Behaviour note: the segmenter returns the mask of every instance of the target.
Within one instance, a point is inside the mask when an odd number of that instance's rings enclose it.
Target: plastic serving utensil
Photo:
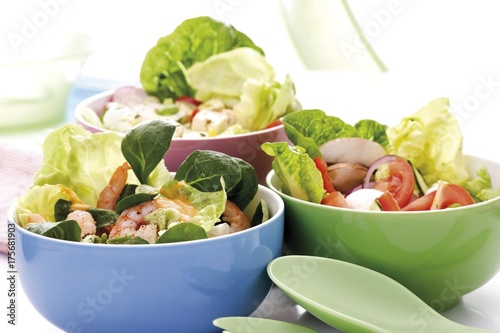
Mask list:
[[[346,333],[354,332],[401,333],[412,332],[441,333],[446,332],[461,333],[500,332],[500,330],[493,331],[465,326],[452,321],[443,316],[429,306],[404,286],[392,279],[382,274],[367,268],[346,262],[322,257],[291,255],[277,258],[270,262],[267,268],[268,274],[273,281],[284,293],[314,316],[328,324]]]
[[[252,317],[223,317],[214,320],[213,322],[214,326],[224,329],[228,333],[277,333],[281,332],[286,333],[319,333],[318,331],[296,324],[276,320]]]

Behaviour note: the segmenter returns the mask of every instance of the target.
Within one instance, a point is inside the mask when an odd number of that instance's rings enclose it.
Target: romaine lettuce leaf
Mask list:
[[[341,137],[358,137],[359,135],[357,131],[353,126],[346,123],[339,118],[334,116],[328,116],[324,111],[317,109],[311,109],[309,110],[302,110],[285,116],[282,120],[285,126],[285,130],[288,137],[293,144],[305,148],[311,158],[322,155],[319,150],[319,146],[330,140]]]
[[[457,184],[461,184],[470,179],[465,167],[462,149],[463,139],[459,123],[449,111],[449,100],[445,98],[439,98],[432,101],[411,115],[402,119],[397,125],[390,127],[386,130],[390,145],[388,149],[390,154],[394,154],[411,161],[412,165],[421,172],[426,182],[430,185],[434,184],[437,180],[442,180]]]
[[[389,144],[386,132],[387,127],[389,126],[381,124],[376,121],[367,119],[364,119],[357,122],[354,126],[358,132],[359,137],[373,141],[374,141],[380,144],[385,148],[387,148]]]
[[[274,156],[272,164],[274,170],[281,181],[283,193],[287,194],[295,198],[316,203],[321,202],[325,193],[322,176],[320,172],[316,167],[315,163],[302,147],[296,146],[292,147],[286,142],[266,142],[260,146],[267,155]]]
[[[260,47],[256,46],[250,38],[233,27],[205,16],[184,20],[173,32],[159,39],[156,45],[150,49],[146,55],[141,68],[140,77],[143,88],[150,94],[156,96],[162,100],[166,98],[176,98],[182,96],[193,96],[194,92],[186,79],[186,70],[197,62],[202,61],[213,55],[241,47],[250,47],[262,54],[265,54]]]

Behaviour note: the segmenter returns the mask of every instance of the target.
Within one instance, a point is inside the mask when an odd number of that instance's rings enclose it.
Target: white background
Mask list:
[[[202,15],[208,15],[231,24],[249,36],[266,51],[268,61],[275,67],[278,77],[290,72],[297,86],[297,93],[306,108],[321,108],[348,121],[355,121],[363,117],[375,119],[390,124],[411,113],[432,99],[440,96],[449,97],[457,118],[462,125],[465,151],[500,161],[497,144],[500,138],[497,117],[500,104],[500,49],[498,40],[500,4],[494,0],[461,1],[443,0],[351,0],[350,4],[360,24],[377,52],[390,71],[382,76],[366,57],[366,52],[358,50],[350,59],[339,58],[339,35],[348,35],[349,27],[342,19],[342,12],[320,11],[309,19],[309,27],[300,20],[293,21],[294,27],[314,32],[308,35],[307,47],[302,46],[300,53],[309,54],[310,58],[332,59],[331,63],[322,63],[312,71],[308,69],[287,29],[278,0],[193,0],[171,1],[147,0],[131,1],[89,0],[34,0],[10,1],[2,0],[0,4],[0,59],[18,59],[29,55],[34,46],[43,45],[61,30],[74,30],[95,35],[95,50],[83,68],[83,75],[88,78],[120,82],[138,82],[141,63],[147,50],[155,44],[158,38],[169,33],[186,18]],[[28,43],[14,47],[10,38],[15,34],[21,34],[27,21],[33,23],[42,11],[51,15],[28,39]],[[39,331],[50,331],[50,327],[25,303],[20,305],[18,321],[27,329],[30,324],[41,325]],[[355,45],[353,39],[343,39],[343,45]],[[7,290],[1,277],[0,292]]]
[[[377,52],[389,69],[389,74],[382,77],[364,74],[353,78],[350,73],[347,78],[341,72],[377,73],[377,68],[370,63],[364,51],[359,49],[346,61],[346,57],[339,58],[339,45],[355,46],[353,38],[339,41],[337,34],[345,35],[350,28],[342,19],[337,0],[326,0],[331,6],[315,12],[307,21],[294,20],[293,27],[315,32],[308,35],[308,46],[299,48],[311,58],[331,59],[326,74],[308,71],[287,29],[279,0],[194,0],[172,1],[145,0],[137,1],[85,0],[25,0],[0,2],[0,59],[28,56],[35,45],[43,45],[61,30],[75,30],[95,35],[95,50],[83,70],[83,76],[122,82],[138,82],[140,67],[145,54],[156,42],[158,38],[169,33],[184,19],[201,15],[208,15],[233,25],[248,35],[265,50],[269,61],[275,67],[278,77],[290,72],[297,85],[297,93],[306,108],[322,108],[349,121],[367,117],[386,122],[394,122],[436,97],[445,96],[450,98],[463,127],[465,150],[490,156],[494,139],[498,139],[494,117],[499,106],[500,78],[498,36],[500,25],[498,18],[500,4],[494,0],[463,1],[441,0],[379,0],[371,1],[351,0],[350,4],[361,26]],[[50,13],[49,17],[26,43],[14,47],[9,39],[12,34],[22,34],[26,21],[34,23],[40,12]],[[312,4],[323,0],[307,0]]]

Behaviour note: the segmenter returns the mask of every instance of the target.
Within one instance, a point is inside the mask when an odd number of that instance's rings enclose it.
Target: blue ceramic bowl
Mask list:
[[[272,283],[266,272],[267,263],[280,255],[282,250],[284,219],[284,203],[278,195],[259,184],[259,192],[270,208],[273,217],[258,226],[233,234],[216,238],[178,243],[150,245],[113,245],[76,243],[44,237],[16,227],[17,265],[20,282],[27,296],[35,308],[51,323],[68,332],[221,332],[211,324],[215,318],[229,316],[248,316],[260,305],[270,290]],[[15,221],[12,208],[9,214],[9,222]]]

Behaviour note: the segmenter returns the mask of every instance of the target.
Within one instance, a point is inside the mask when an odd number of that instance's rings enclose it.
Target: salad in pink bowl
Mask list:
[[[245,160],[255,168],[261,185],[265,183],[265,177],[271,168],[272,158],[263,152],[260,147],[262,143],[288,140],[280,120],[282,116],[301,110],[301,105],[295,95],[295,86],[289,74],[279,82],[272,66],[268,63],[262,50],[247,36],[233,27],[208,17],[196,17],[183,22],[170,34],[160,38],[145,56],[140,73],[141,86],[127,85],[89,97],[80,103],[75,110],[76,122],[93,133],[109,131],[123,133],[140,124],[158,119],[169,122],[176,127],[169,150],[163,159],[169,171],[176,171],[188,155],[196,149],[212,150]]]
[[[233,27],[208,17],[197,17],[183,21],[172,33],[161,38],[146,54],[140,72],[141,87],[129,86],[120,87],[113,92],[102,110],[94,110],[88,107],[80,109],[78,117],[99,128],[121,132],[125,132],[137,124],[155,119],[167,120],[178,126],[173,138],[207,138],[240,134],[263,130],[279,123],[278,119],[284,115],[299,110],[301,106],[295,95],[295,86],[290,76],[286,75],[283,82],[278,81],[273,67],[266,60],[264,51],[246,35]]]

